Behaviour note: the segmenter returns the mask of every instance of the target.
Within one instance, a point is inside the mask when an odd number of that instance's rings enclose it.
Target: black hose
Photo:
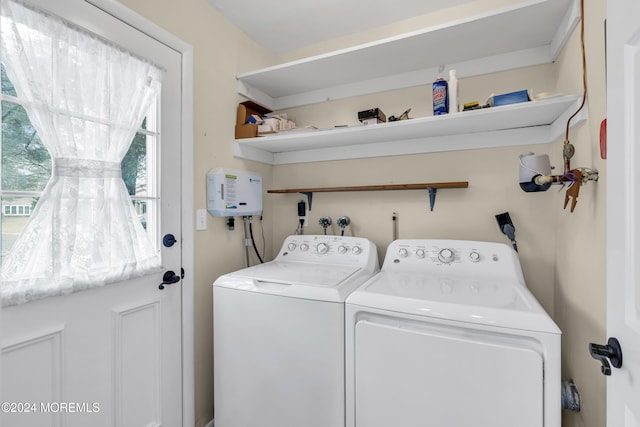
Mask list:
[[[260,262],[260,263],[264,263],[264,262],[260,255],[255,242],[252,229],[252,224],[250,220],[249,225],[249,227],[250,235],[253,247],[256,254]]]

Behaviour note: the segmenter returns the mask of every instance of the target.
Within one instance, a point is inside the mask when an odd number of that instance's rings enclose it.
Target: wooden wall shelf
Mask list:
[[[410,184],[371,185],[365,186],[354,186],[332,187],[285,189],[268,190],[267,192],[273,194],[300,193],[307,196],[309,207],[311,211],[313,193],[320,192],[375,191],[406,190],[428,190],[429,194],[430,210],[433,211],[437,189],[468,188],[468,181],[461,181],[459,182],[422,183]]]

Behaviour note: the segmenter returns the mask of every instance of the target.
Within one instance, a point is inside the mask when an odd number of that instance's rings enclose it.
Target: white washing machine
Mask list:
[[[510,246],[495,243],[446,240],[396,240],[388,247],[381,271],[350,296],[346,304],[346,359],[347,427],[432,426],[468,427],[561,427],[561,382],[560,371],[561,331],[526,287],[517,254]]]
[[[213,284],[214,300],[214,406],[216,427],[343,427],[345,422],[344,363],[344,301],[350,293],[379,271],[376,246],[367,239],[342,236],[298,235],[287,237],[275,260],[222,276]]]

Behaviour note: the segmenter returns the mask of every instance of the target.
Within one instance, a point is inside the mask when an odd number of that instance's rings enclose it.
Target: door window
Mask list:
[[[61,19],[10,0],[2,0],[2,162],[0,183],[2,242],[1,294],[4,305],[20,303],[52,295],[59,295],[137,276],[159,268],[157,161],[158,142],[157,117],[162,71],[152,64]]]
[[[51,160],[48,152],[40,140],[16,94],[15,89],[7,77],[4,64],[0,64],[2,91],[1,101],[2,132],[1,136],[0,197],[1,210],[0,221],[0,266],[3,258],[7,255],[16,239],[21,233],[40,195],[51,175]],[[154,246],[158,250],[158,239],[157,202],[158,198],[157,169],[158,137],[156,111],[158,107],[157,102],[150,109],[133,139],[129,150],[122,162],[122,176],[139,218]]]

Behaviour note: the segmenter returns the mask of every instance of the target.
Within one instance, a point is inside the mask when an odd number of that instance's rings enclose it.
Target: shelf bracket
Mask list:
[[[306,195],[308,203],[309,211],[311,211],[312,207],[313,192],[300,192],[300,194]]]
[[[437,189],[433,187],[428,187],[429,197],[429,198],[430,211],[433,211],[436,197]]]

